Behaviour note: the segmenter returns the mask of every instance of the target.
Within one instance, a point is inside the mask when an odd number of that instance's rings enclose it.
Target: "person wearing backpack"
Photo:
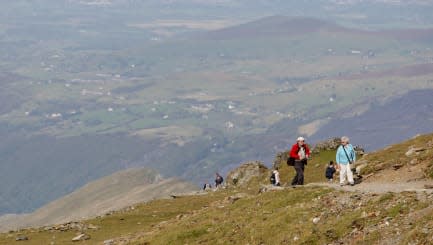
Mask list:
[[[307,160],[310,156],[310,152],[309,147],[305,144],[305,140],[302,136],[297,138],[297,143],[293,145],[290,151],[289,155],[289,159],[293,159],[294,161],[293,165],[296,172],[296,174],[293,179],[291,183],[291,184],[294,188],[297,185],[303,185],[304,183],[304,173],[305,165],[307,165]]]
[[[223,177],[218,173],[216,173],[215,184],[215,188],[218,188],[221,184],[222,186],[223,181]]]
[[[270,181],[271,185],[275,185],[276,182],[275,177],[275,173],[273,171],[271,172]]]
[[[334,174],[336,171],[334,164],[334,162],[332,161],[330,161],[328,166],[327,167],[325,172],[325,176],[328,180],[328,182],[333,182]]]
[[[336,159],[337,165],[340,171],[340,186],[346,185],[345,184],[346,180],[346,176],[348,181],[351,186],[355,185],[354,184],[354,181],[353,174],[351,170],[351,164],[354,164],[356,160],[356,153],[353,146],[349,143],[349,139],[347,136],[343,136],[342,138],[341,136],[341,145],[338,147],[336,155]]]
[[[278,169],[275,169],[274,171],[273,169],[270,179],[271,184],[275,186],[280,186],[280,179]]]
[[[213,189],[212,188],[211,184],[207,183],[205,183],[203,187],[203,190],[206,191]]]

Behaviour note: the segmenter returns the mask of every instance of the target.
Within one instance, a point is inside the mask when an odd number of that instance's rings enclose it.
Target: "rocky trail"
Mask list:
[[[390,183],[374,182],[362,183],[351,186],[350,185],[340,186],[338,182],[330,183],[310,183],[305,186],[313,186],[330,187],[339,190],[356,192],[357,191],[365,193],[373,193],[380,194],[390,192],[396,193],[407,192],[420,192],[433,193],[433,181],[412,181],[414,182],[398,183]]]

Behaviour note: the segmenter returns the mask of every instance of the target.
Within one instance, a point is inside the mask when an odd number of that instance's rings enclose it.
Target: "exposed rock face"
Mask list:
[[[340,138],[335,137],[324,141],[322,141],[318,143],[313,147],[312,152],[314,153],[318,153],[321,151],[338,150],[336,149],[340,146],[341,142]],[[361,156],[365,154],[365,152],[364,148],[358,145],[354,146],[354,148],[357,155]]]
[[[323,150],[336,150],[341,143],[341,142],[340,138],[335,137],[324,141],[317,143],[313,149],[313,152],[317,152],[317,153]]]
[[[410,157],[415,154],[419,154],[419,153],[424,151],[428,149],[425,147],[410,147],[408,151],[404,154],[408,157]]]
[[[341,142],[340,138],[336,137],[335,137],[324,141],[322,141],[316,144],[313,149],[313,153],[319,153],[320,151],[327,150],[335,150],[340,146]],[[365,151],[364,148],[358,145],[354,146],[354,149],[358,155],[364,155]]]
[[[285,152],[278,152],[275,157],[273,163],[273,167],[274,169],[278,169],[282,166],[280,165],[287,162],[288,154],[290,152],[286,151],[283,151]]]
[[[238,187],[247,185],[254,177],[258,177],[260,179],[268,175],[269,171],[269,170],[262,162],[256,161],[252,161],[254,162],[248,162],[243,164],[239,167],[236,169],[232,171],[227,175],[226,182],[227,186],[236,186]]]

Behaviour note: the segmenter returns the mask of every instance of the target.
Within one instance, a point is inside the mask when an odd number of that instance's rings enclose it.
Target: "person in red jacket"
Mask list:
[[[299,185],[303,185],[304,183],[304,173],[305,165],[307,165],[307,159],[308,159],[310,155],[310,151],[308,147],[305,143],[305,139],[302,137],[298,137],[297,139],[297,143],[292,146],[289,157],[293,158],[295,160],[294,164],[294,168],[296,172],[296,174],[293,179],[291,185],[294,186]]]

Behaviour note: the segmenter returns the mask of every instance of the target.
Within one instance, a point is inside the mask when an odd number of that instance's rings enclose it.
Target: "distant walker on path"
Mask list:
[[[223,181],[223,177],[218,173],[216,173],[215,183],[215,187],[218,188],[221,184],[222,186]]]

